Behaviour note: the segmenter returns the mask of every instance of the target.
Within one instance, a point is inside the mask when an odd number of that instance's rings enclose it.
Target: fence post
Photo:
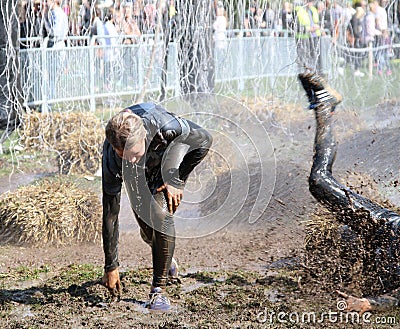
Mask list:
[[[96,107],[95,86],[95,68],[96,70],[95,63],[95,53],[94,46],[95,48],[95,43],[89,42],[89,61],[88,65],[89,69],[89,82],[90,102],[90,112],[94,112]]]
[[[368,45],[369,50],[368,54],[368,67],[369,77],[372,78],[373,74],[373,44],[371,40]]]
[[[145,52],[147,52],[147,45],[145,45],[146,41],[143,39],[141,40],[144,40],[140,43],[139,48],[138,57],[137,55],[138,61],[138,84],[139,88],[145,83],[144,79],[143,70],[144,70],[143,63],[143,57],[145,56]]]
[[[49,84],[50,79],[49,75],[47,59],[47,42],[44,42],[44,43],[41,47],[42,68],[43,76],[41,92],[42,103],[41,109],[42,113],[48,113],[48,101],[47,96],[48,98]]]
[[[238,38],[239,43],[239,47],[238,56],[239,56],[238,61],[239,65],[237,65],[238,69],[239,82],[239,86],[238,86],[240,91],[244,90],[244,86],[243,69],[243,65],[242,65],[244,57],[243,36],[241,33],[239,33]]]
[[[175,79],[174,84],[174,96],[178,98],[181,94],[180,77],[180,67],[178,61],[178,46],[176,41],[175,41],[168,46],[173,47],[173,58],[171,59],[167,59],[172,63],[174,63],[174,66],[173,71]],[[171,56],[171,52],[170,51],[169,56]]]

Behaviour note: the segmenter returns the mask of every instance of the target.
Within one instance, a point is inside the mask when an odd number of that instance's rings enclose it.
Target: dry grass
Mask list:
[[[60,173],[65,174],[75,173],[76,174],[93,174],[100,168],[101,162],[101,149],[104,138],[104,130],[100,121],[93,113],[77,113],[73,112],[63,113],[58,112],[45,114],[34,112],[25,116],[23,121],[24,125],[20,132],[21,138],[21,143],[28,149],[41,151],[42,150],[50,150],[56,152],[57,156],[57,162]]]
[[[288,104],[283,102],[278,99],[270,97],[269,98],[261,97],[256,98],[252,98],[243,100],[247,105],[250,110],[259,118],[263,120],[269,121],[270,120],[284,124],[303,121],[307,115],[307,111],[306,111],[298,104]]]
[[[79,242],[93,242],[100,239],[101,215],[101,207],[99,198],[93,192],[81,189],[70,182],[66,182],[60,179],[46,179],[39,181],[32,185],[23,186],[12,192],[6,193],[0,196],[0,242],[5,243],[35,245],[40,246],[50,244],[70,245]]]

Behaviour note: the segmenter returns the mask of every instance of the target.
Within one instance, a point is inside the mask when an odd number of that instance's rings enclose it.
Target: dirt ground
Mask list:
[[[263,121],[275,149],[276,165],[276,182],[271,200],[260,220],[249,225],[244,211],[225,227],[212,234],[197,238],[178,238],[175,255],[181,267],[181,284],[168,286],[168,291],[173,307],[170,313],[150,312],[142,306],[147,297],[151,275],[151,251],[141,239],[125,195],[122,201],[122,209],[120,218],[121,232],[119,249],[122,275],[123,293],[120,301],[111,301],[106,291],[99,283],[102,274],[103,254],[101,243],[63,247],[42,247],[0,246],[0,328],[280,328],[400,328],[400,313],[394,310],[389,313],[372,314],[369,318],[348,318],[341,308],[341,300],[334,291],[325,289],[324,284],[314,279],[306,272],[302,261],[305,234],[304,223],[316,211],[317,204],[309,193],[307,180],[312,161],[312,150],[314,135],[314,122],[313,113],[300,108],[292,108],[284,113],[277,112]],[[392,113],[385,113],[384,119],[378,107],[369,111],[367,117],[339,108],[337,115],[337,132],[340,145],[334,170],[337,177],[343,178],[350,172],[360,172],[373,177],[383,198],[390,199],[395,205],[400,206],[399,189],[395,183],[399,177],[398,156],[399,134],[396,108],[392,107]],[[38,172],[2,177],[0,185],[1,192],[29,182],[44,173]]]

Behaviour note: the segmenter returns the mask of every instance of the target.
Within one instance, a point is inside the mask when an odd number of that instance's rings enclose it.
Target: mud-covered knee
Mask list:
[[[115,195],[109,195],[105,193],[103,193],[103,207],[108,207],[111,215],[118,215],[120,210],[120,202],[121,194],[119,193]]]

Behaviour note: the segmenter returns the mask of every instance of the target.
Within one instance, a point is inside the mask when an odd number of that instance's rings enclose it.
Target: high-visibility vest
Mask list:
[[[297,6],[295,9],[298,23],[301,25],[300,29],[304,29],[304,32],[298,32],[296,35],[297,38],[310,38],[311,36],[310,30],[311,26],[311,22],[310,17],[308,11],[308,9],[306,9],[302,6]],[[317,9],[315,7],[311,7],[312,16],[314,24],[319,24],[319,17]],[[315,31],[316,36],[321,36],[321,32],[320,29],[319,29]]]

